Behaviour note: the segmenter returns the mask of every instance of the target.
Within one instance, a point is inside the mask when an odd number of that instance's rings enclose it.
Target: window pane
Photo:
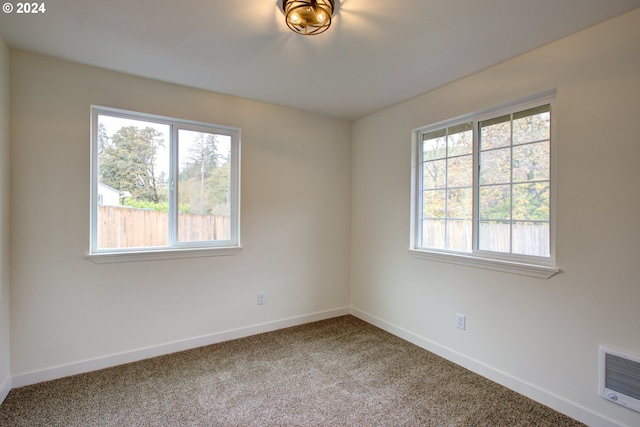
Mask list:
[[[513,129],[513,144],[518,144],[537,141],[548,140],[550,137],[550,106],[546,105],[515,113],[514,112]]]
[[[465,156],[450,158],[447,162],[448,166],[447,179],[448,180],[447,187],[463,187],[472,186],[473,182],[473,158],[470,154]]]
[[[231,137],[224,135],[180,129],[178,133],[178,158],[179,166],[178,189],[178,241],[186,242],[225,240],[230,240],[230,157]]]
[[[481,220],[488,219],[508,220],[511,218],[510,205],[510,185],[499,185],[497,186],[488,186],[480,188],[479,197],[479,216]]]
[[[470,188],[452,189],[448,190],[447,218],[468,219],[472,219],[472,213],[473,209],[472,200],[472,189]]]
[[[480,122],[480,150],[484,150],[507,146],[511,144],[511,129],[510,114],[493,119],[487,120]]]
[[[472,251],[472,220],[464,221],[456,220],[447,221],[447,249],[457,251],[468,252]]]
[[[480,250],[483,250],[499,252],[510,252],[510,236],[511,228],[509,222],[489,221],[480,221],[478,232],[478,245]]]
[[[425,247],[437,249],[445,249],[445,220],[423,220],[423,233],[422,238],[423,246]]]
[[[511,148],[504,148],[506,149],[490,150],[492,151],[481,152],[479,156],[480,172],[480,184],[490,184],[509,183],[511,180]]]
[[[446,204],[446,190],[430,190],[424,192],[423,199],[423,217],[428,218],[444,218],[445,214]]]
[[[463,219],[466,221],[423,221],[422,243],[425,247],[468,251],[472,246],[472,235],[471,230],[473,207],[473,123],[465,123],[459,125],[423,134],[423,177],[422,181],[423,199],[422,213],[424,219],[433,219],[448,218]]]
[[[97,249],[109,249],[168,246],[168,216],[169,126],[145,121],[102,115],[98,115],[98,173],[97,242]]]
[[[448,157],[466,154],[471,154],[473,149],[473,133],[472,129],[473,125],[471,122],[449,128],[448,149]]]
[[[549,180],[550,172],[549,141],[536,143],[519,146],[513,148],[513,178],[514,182],[520,182],[544,180]]]
[[[549,223],[545,222],[540,223],[526,222],[515,222],[513,228],[513,253],[525,255],[550,257],[550,230]]]
[[[423,135],[423,161],[442,158],[446,157],[446,130],[441,130]]]
[[[513,220],[549,220],[549,182],[541,182],[543,183],[523,184],[518,184],[513,186]]]
[[[424,189],[444,188],[446,181],[446,160],[437,160],[433,161],[424,162],[423,167],[423,185]]]

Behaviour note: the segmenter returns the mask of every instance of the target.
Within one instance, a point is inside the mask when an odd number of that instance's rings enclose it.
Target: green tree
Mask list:
[[[207,184],[210,200],[217,206],[225,205],[225,206],[229,204],[230,186],[231,179],[230,178],[230,165],[228,162],[216,168],[209,178]]]
[[[159,184],[156,169],[156,159],[158,148],[164,147],[164,141],[160,132],[150,127],[140,128],[134,126],[122,127],[122,128],[112,136],[111,141],[105,144],[99,158],[99,177],[100,181],[118,190],[130,192],[133,199],[157,203],[161,201],[158,189]]]
[[[179,186],[179,199],[181,203],[188,204],[192,213],[211,214],[218,210],[218,205],[227,203],[227,196],[222,194],[229,188],[229,172],[228,158],[219,153],[217,135],[197,132],[192,142],[186,148],[184,161],[181,154],[181,162]]]
[[[109,139],[105,125],[101,122],[98,127],[98,156],[100,156],[103,152],[106,147],[109,146]]]

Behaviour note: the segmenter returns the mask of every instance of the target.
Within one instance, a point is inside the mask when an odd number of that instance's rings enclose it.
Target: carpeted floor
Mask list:
[[[12,390],[0,408],[0,426],[347,426],[554,426],[583,426],[580,423],[351,316],[346,316],[209,346],[143,361]]]

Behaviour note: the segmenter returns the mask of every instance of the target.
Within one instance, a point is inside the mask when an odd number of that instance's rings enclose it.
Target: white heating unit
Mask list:
[[[600,345],[599,353],[600,357],[600,379],[599,392],[602,397],[610,401],[621,405],[633,410],[640,412],[640,357],[630,355]]]

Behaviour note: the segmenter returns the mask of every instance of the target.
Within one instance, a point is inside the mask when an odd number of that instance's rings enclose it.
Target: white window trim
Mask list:
[[[242,246],[226,246],[228,247],[206,248],[191,248],[177,249],[173,248],[132,252],[107,252],[88,254],[87,258],[97,264],[146,261],[192,258],[236,255],[242,250]]]
[[[556,187],[556,150],[557,140],[556,135],[557,121],[555,113],[555,103],[556,91],[552,90],[493,108],[483,110],[418,128],[412,131],[411,153],[411,190],[410,241],[409,253],[416,258],[528,276],[547,279],[561,271],[556,264],[555,241],[556,232],[555,217],[556,205],[555,201]],[[549,221],[550,231],[550,257],[521,256],[510,254],[501,254],[477,250],[471,253],[429,249],[419,247],[420,219],[420,163],[422,158],[420,136],[424,132],[442,128],[465,122],[482,120],[525,109],[535,104],[547,104],[551,104],[551,115],[552,119],[550,153],[550,205],[551,209]],[[474,169],[477,164],[477,130],[474,128]],[[476,239],[477,206],[474,205],[474,244]],[[477,189],[477,171],[474,170],[474,193]]]
[[[89,251],[86,258],[98,264],[160,260],[235,255],[241,251],[240,236],[240,160],[241,129],[237,128],[131,111],[107,107],[91,105],[91,158],[90,167],[91,179],[90,208],[90,242]],[[176,242],[173,246],[140,248],[119,248],[97,249],[97,222],[98,181],[97,172],[98,168],[97,149],[97,117],[100,113],[125,118],[148,121],[162,124],[177,125],[182,129],[192,130],[192,129],[209,131],[213,130],[227,132],[234,140],[231,145],[231,212],[230,216],[231,224],[231,240],[216,242],[194,242],[187,244]],[[176,154],[172,152],[170,157],[172,162],[171,169],[176,168],[177,163]],[[177,126],[172,126],[173,138],[178,130]],[[170,218],[175,214],[169,212]]]
[[[465,266],[516,274],[546,279],[551,277],[560,271],[556,266],[547,266],[488,258],[484,258],[477,256],[455,253],[438,252],[420,249],[410,249],[409,252],[416,258]]]

